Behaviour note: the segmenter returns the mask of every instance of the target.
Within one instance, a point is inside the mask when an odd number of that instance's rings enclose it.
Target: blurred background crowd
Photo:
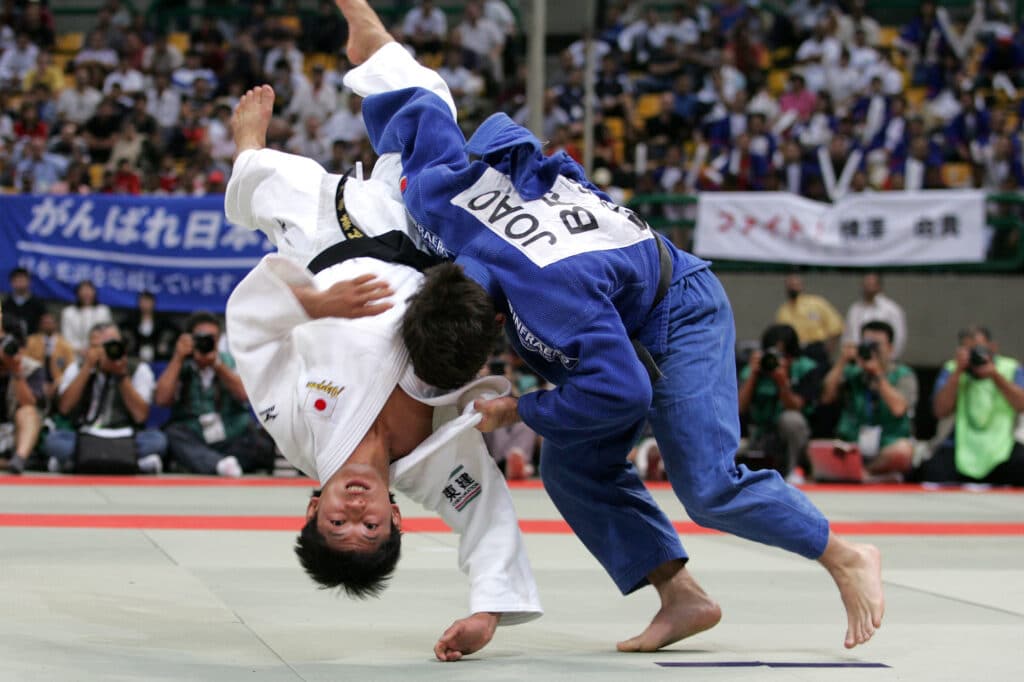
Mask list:
[[[549,152],[564,150],[582,162],[584,133],[593,134],[592,179],[621,203],[652,194],[778,190],[828,202],[858,192],[974,187],[1010,193],[1024,184],[1021,133],[1024,42],[1012,2],[980,0],[947,6],[924,0],[909,19],[894,24],[862,0],[683,2],[599,2],[595,38],[594,128],[586,132],[585,42],[572,38],[549,40],[542,131]],[[257,0],[240,8],[222,0],[108,1],[95,12],[86,31],[61,31],[45,0],[3,0],[0,4],[0,187],[5,193],[197,196],[222,193],[230,176],[234,147],[228,121],[240,94],[256,84],[271,83],[277,95],[267,146],[314,158],[334,173],[373,163],[357,96],[344,89],[346,25],[331,1]],[[862,296],[843,317],[828,301],[805,293],[797,275],[785,279],[786,298],[761,341],[739,349],[740,406],[748,436],[741,456],[752,466],[773,466],[793,480],[812,475],[860,480],[917,478],[1024,483],[1019,444],[1008,459],[967,465],[952,455],[948,433],[966,406],[948,377],[966,375],[991,388],[984,399],[1009,404],[1012,429],[992,438],[1000,452],[1024,407],[1024,375],[999,350],[990,330],[972,326],[950,342],[952,360],[927,387],[898,358],[910,339],[896,303],[884,296],[879,275],[865,275]],[[14,468],[71,469],[82,429],[131,429],[142,471],[182,470],[233,476],[274,466],[273,450],[251,416],[215,315],[165,318],[152,294],[140,294],[137,310],[110,312],[83,281],[73,305],[33,298],[29,271],[11,272],[4,310],[0,445]],[[439,70],[455,95],[467,132],[494,110],[528,121],[526,47],[520,3],[498,0],[397,2],[386,15],[392,32],[424,63]],[[522,424],[489,436],[489,445],[511,479],[536,473],[537,437]],[[508,375],[520,393],[539,388],[538,379],[513,354],[498,351],[483,372]],[[633,457],[650,478],[660,478],[656,443],[641,437]],[[946,424],[931,443],[914,440],[922,406]],[[650,219],[683,219],[682,206],[638,206]],[[855,466],[828,473],[855,449]]]

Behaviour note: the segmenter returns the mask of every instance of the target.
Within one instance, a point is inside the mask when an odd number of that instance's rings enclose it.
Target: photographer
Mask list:
[[[0,346],[0,456],[9,457],[7,468],[11,474],[20,474],[24,470],[27,459],[38,442],[42,420],[38,406],[43,397],[44,372],[40,364],[23,354],[23,344],[19,331],[14,324],[2,325],[2,310],[0,310],[0,326],[3,330]]]
[[[947,362],[936,381],[933,397],[934,413],[940,419],[955,417],[953,435],[937,447],[931,459],[924,463],[921,472],[924,480],[938,482],[977,482],[1004,485],[1024,486],[1024,448],[1015,438],[1014,433],[1019,414],[1024,410],[1024,371],[1017,360],[998,354],[998,347],[987,328],[976,326],[959,332],[959,344],[955,358]]]
[[[72,363],[64,373],[58,391],[57,406],[63,428],[50,432],[42,448],[48,459],[47,468],[52,472],[72,470],[77,463],[82,470],[81,433],[113,440],[125,437],[112,433],[130,431],[133,441],[138,470],[144,473],[161,473],[162,457],[167,448],[166,440],[160,431],[143,429],[149,413],[154,383],[153,373],[149,365],[127,357],[119,328],[107,321],[93,326],[88,335],[88,345],[81,363]],[[126,466],[132,470],[132,462],[128,461]]]
[[[264,438],[250,415],[247,393],[235,369],[235,363],[230,354],[217,352],[221,331],[219,320],[210,313],[201,312],[193,315],[187,322],[187,331],[178,338],[172,358],[156,384],[155,403],[172,409],[171,420],[165,428],[171,454],[180,465],[191,472],[237,478],[246,471],[271,467],[273,460],[273,446]]]
[[[740,414],[748,416],[750,427],[750,450],[761,450],[773,460],[775,469],[788,478],[803,455],[810,437],[810,428],[806,417],[812,410],[820,388],[820,375],[815,361],[801,354],[798,336],[794,328],[788,325],[773,325],[764,332],[761,342],[762,350],[753,352],[748,363],[740,373],[739,406]]]
[[[892,361],[893,327],[887,323],[875,320],[862,325],[859,344],[848,343],[844,345],[840,361],[836,363],[825,378],[821,403],[830,404],[841,400],[841,414],[836,431],[839,440],[858,446],[863,460],[866,475],[877,475],[906,472],[910,467],[913,454],[912,429],[912,416],[918,393],[917,378],[909,367]]]

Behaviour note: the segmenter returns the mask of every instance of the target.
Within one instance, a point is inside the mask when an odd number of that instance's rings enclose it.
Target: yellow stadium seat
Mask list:
[[[620,117],[608,117],[604,119],[604,123],[612,139],[616,141],[620,141],[624,139],[625,135],[625,121]]]
[[[173,32],[168,35],[168,43],[176,48],[184,54],[189,50],[190,44],[190,37],[188,33],[182,32]]]
[[[443,53],[426,53],[418,56],[420,63],[428,68],[436,70],[441,67],[444,59]]]
[[[649,93],[640,96],[637,100],[635,113],[638,120],[643,121],[649,118],[656,116],[661,113],[661,95],[656,93]]]
[[[329,53],[312,53],[306,56],[304,63],[304,70],[307,75],[311,75],[312,71],[315,66],[321,66],[326,70],[334,70],[337,65],[337,56]]]
[[[899,36],[899,32],[898,28],[889,26],[881,26],[879,32],[879,47],[888,48],[894,47]]]
[[[773,95],[778,96],[784,92],[790,76],[790,71],[779,69],[770,71],[768,75],[768,86],[769,90]]]
[[[105,169],[104,165],[99,163],[94,163],[89,166],[89,173],[90,183],[93,189],[96,190],[102,186]]]
[[[905,96],[909,110],[916,110],[920,108],[926,99],[927,93],[927,87],[912,87],[905,90]]]
[[[960,162],[952,162],[950,163],[944,163],[941,168],[941,178],[944,185],[949,188],[954,189],[969,188],[973,186],[972,164]]]
[[[73,33],[66,33],[57,35],[55,41],[55,51],[67,54],[77,53],[81,49],[83,42],[83,34],[78,31]]]

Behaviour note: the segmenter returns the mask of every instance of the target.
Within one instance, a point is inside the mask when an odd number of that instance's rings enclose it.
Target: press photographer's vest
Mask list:
[[[844,369],[844,405],[837,428],[839,438],[846,441],[857,442],[860,429],[865,426],[881,426],[881,447],[885,447],[898,439],[911,437],[910,415],[915,406],[909,404],[907,413],[898,417],[892,414],[887,405],[876,390],[870,388],[864,377],[864,373],[858,365],[851,365]],[[895,388],[905,376],[913,373],[907,365],[895,364],[886,375],[887,381]]]
[[[83,390],[83,398],[67,417],[76,427],[89,426],[114,429],[128,427],[134,428],[138,426],[131,416],[122,398],[116,379],[107,376],[97,397],[95,393],[96,383],[100,372],[94,370]],[[128,359],[126,376],[132,378],[139,366],[139,361]]]
[[[983,479],[997,466],[1008,459],[1014,446],[1014,435],[1017,413],[991,379],[977,379],[965,372],[960,377],[957,392],[955,432],[955,459],[957,470],[962,474],[975,479]],[[1016,360],[1002,356],[994,356],[995,370],[1012,385],[1019,364]],[[944,368],[951,373],[955,370],[955,362],[949,361]]]

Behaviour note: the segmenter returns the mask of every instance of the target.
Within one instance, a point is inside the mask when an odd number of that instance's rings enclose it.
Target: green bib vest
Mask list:
[[[957,393],[955,431],[955,459],[957,470],[966,476],[977,479],[983,479],[997,466],[1008,459],[1014,446],[1014,433],[1017,416],[1016,412],[999,390],[994,381],[987,379],[976,379],[967,372],[960,377]],[[994,356],[995,370],[1009,382],[1013,383],[1019,363],[1011,357]],[[944,368],[951,373],[955,370],[955,362],[949,361]]]

